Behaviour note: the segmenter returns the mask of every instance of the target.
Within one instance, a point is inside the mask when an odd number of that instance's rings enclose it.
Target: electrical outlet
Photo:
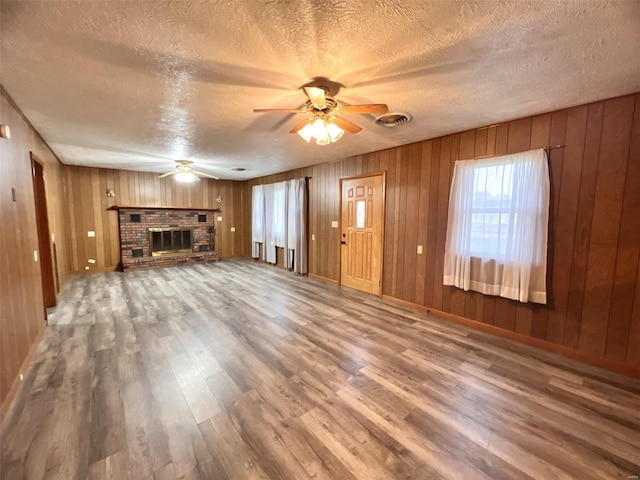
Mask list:
[[[217,219],[218,222],[221,222],[222,220],[222,216],[218,216]]]
[[[91,268],[89,266],[85,266],[84,269],[85,270],[87,271]]]
[[[23,381],[24,377],[22,373],[19,375],[20,381]]]
[[[230,230],[231,232],[235,232],[236,231],[235,227],[231,227]]]
[[[96,236],[95,231],[88,231],[87,236],[90,237],[94,237]]]
[[[334,228],[338,228],[338,221],[332,221],[331,223],[331,227]]]
[[[88,259],[88,263],[93,264],[97,263],[96,262],[96,260],[94,259],[90,259],[92,258]]]
[[[423,247],[422,245],[418,245],[417,248],[417,254],[422,254],[423,252]]]

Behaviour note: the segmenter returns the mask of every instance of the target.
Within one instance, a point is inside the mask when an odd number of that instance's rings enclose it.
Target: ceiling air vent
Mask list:
[[[406,113],[388,113],[377,118],[375,123],[386,127],[393,127],[410,122],[413,118],[412,114]]]
[[[235,168],[231,168],[231,170],[241,172],[247,170],[243,167],[233,167]]]

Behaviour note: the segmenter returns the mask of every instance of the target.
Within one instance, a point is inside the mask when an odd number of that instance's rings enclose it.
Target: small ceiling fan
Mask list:
[[[301,109],[253,109],[254,113],[278,112],[283,113],[299,113],[306,114],[307,118],[292,129],[289,133],[298,133],[308,144],[313,137],[318,145],[325,145],[335,142],[347,131],[354,134],[362,131],[361,127],[343,117],[344,114],[382,114],[388,112],[388,106],[384,104],[371,104],[340,106],[334,98],[328,95],[329,91],[328,87],[303,87],[309,99]]]
[[[204,172],[196,170],[193,170],[192,166],[193,162],[185,160],[177,160],[175,170],[166,173],[159,176],[159,178],[164,178],[175,174],[176,181],[188,183],[201,180],[199,177],[213,178],[211,179],[219,180],[219,178]]]

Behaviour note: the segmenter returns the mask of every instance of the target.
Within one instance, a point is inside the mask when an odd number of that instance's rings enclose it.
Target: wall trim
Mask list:
[[[308,277],[323,282],[338,286],[339,282],[336,280],[321,276],[316,274],[308,273]]]
[[[640,378],[640,368],[635,367],[605,358],[593,356],[571,348],[534,337],[515,332],[457,315],[445,312],[403,300],[387,295],[383,295],[382,299],[387,302],[419,311],[447,320],[455,322],[477,330],[492,334],[567,357],[617,373],[623,374],[631,377]]]
[[[118,269],[118,265],[114,266],[102,267],[93,268],[88,269],[90,270],[79,270],[70,272],[71,274],[76,275],[83,275],[95,273],[111,272],[115,271],[119,271]]]
[[[20,374],[24,374],[28,368],[35,353],[46,328],[48,324],[44,321],[41,321],[41,326],[21,366],[5,398],[0,406],[0,423],[2,423],[10,410],[19,388],[23,384],[20,380]]]

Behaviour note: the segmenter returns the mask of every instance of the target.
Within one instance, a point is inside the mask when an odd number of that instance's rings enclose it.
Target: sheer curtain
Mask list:
[[[485,159],[456,162],[450,194],[444,266],[443,284],[526,302],[546,303],[546,281],[547,245],[550,189],[547,156],[544,149]]]
[[[274,247],[287,248],[287,204],[288,182],[279,182],[274,184],[273,183],[274,192],[273,203],[274,201],[272,218],[273,231]]]
[[[265,241],[263,245],[262,259],[270,263],[276,263],[277,259],[276,252],[276,234],[273,221],[275,206],[275,191],[274,184],[263,185],[264,198],[265,228]]]
[[[265,240],[265,231],[264,226],[265,222],[264,201],[264,189],[262,185],[257,185],[252,187],[252,258],[259,258],[260,254],[260,244],[264,244]]]
[[[262,242],[262,259],[270,263],[277,263],[277,247],[285,248],[285,266],[292,269],[297,273],[306,274],[308,261],[307,228],[307,213],[308,209],[307,184],[305,178],[252,187],[252,256],[258,259],[260,246]]]
[[[307,273],[308,256],[307,245],[307,206],[306,179],[302,178],[289,181],[288,186],[287,231],[288,245],[287,249],[286,262],[287,268],[292,268],[296,273],[303,274]]]

